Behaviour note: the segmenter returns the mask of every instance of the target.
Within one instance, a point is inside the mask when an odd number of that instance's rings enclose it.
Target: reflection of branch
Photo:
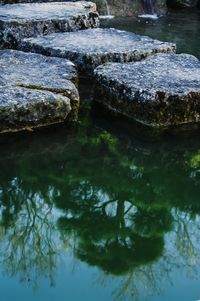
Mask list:
[[[102,205],[98,206],[94,206],[94,209],[102,209],[103,213],[103,214],[108,215],[106,213],[106,209],[107,205],[111,204],[112,203],[118,201],[115,199],[111,200],[104,202]]]
[[[17,214],[15,222],[6,229],[5,236],[1,238],[3,244],[2,253],[3,263],[5,264],[7,271],[10,275],[19,275],[22,281],[23,280],[31,281],[33,286],[37,288],[38,279],[42,276],[49,276],[52,285],[54,285],[54,279],[53,275],[56,267],[56,262],[57,254],[59,250],[57,246],[56,236],[53,235],[55,230],[52,212],[53,206],[52,204],[46,205],[38,194],[29,193],[26,201],[22,202],[21,210]]]
[[[177,251],[179,251],[180,256],[186,258],[184,259],[188,260],[187,266],[192,268],[196,266],[198,259],[199,261],[199,256],[196,248],[193,241],[192,240],[192,235],[194,240],[198,240],[198,236],[196,234],[198,233],[192,234],[194,233],[189,232],[188,223],[187,225],[188,218],[179,212],[176,213],[175,222],[177,223],[176,234],[177,234],[176,241],[176,245]]]
[[[131,204],[127,210],[125,211],[124,215],[126,215],[134,206],[130,201]]]
[[[118,291],[114,296],[115,300],[124,300],[124,296],[128,296],[129,295],[136,300],[139,298],[140,294],[140,290],[143,289],[143,294],[145,288],[148,296],[155,292],[159,293],[160,292],[159,285],[161,283],[162,279],[160,269],[157,269],[156,266],[152,265],[147,265],[136,268],[130,272],[126,278],[122,280],[122,285]]]

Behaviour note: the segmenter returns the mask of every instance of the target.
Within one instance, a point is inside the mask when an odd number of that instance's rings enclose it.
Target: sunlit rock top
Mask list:
[[[77,66],[82,71],[92,72],[94,68],[106,62],[121,62],[138,61],[150,55],[160,52],[171,52],[175,51],[175,45],[171,43],[158,41],[146,36],[140,36],[133,33],[114,29],[104,29],[98,28],[96,29],[92,29],[75,32],[53,34],[42,37],[24,40],[21,46],[22,49],[29,50],[49,55],[63,57],[72,60]]]
[[[97,27],[99,24],[98,19],[98,15],[96,11],[96,4],[91,2],[79,1],[78,2],[40,3],[9,4],[0,6],[0,47],[7,45],[15,46],[20,39],[27,37],[34,37],[40,35],[44,35],[55,32],[73,31],[83,29]]]
[[[145,124],[153,126],[165,126],[196,122],[200,122],[200,61],[193,56],[184,54],[179,55],[173,54],[158,54],[140,62],[123,64],[116,63],[99,66],[95,71],[96,78],[100,85],[100,91],[107,96],[98,99],[109,108],[129,117],[137,120]]]
[[[74,65],[70,61],[57,58],[48,57],[32,53],[28,53],[12,50],[2,50],[0,53],[0,67],[1,71],[0,80],[0,132],[23,130],[27,127],[36,127],[64,121],[67,117],[68,120],[76,120],[79,106],[79,95],[75,85],[77,81],[77,74]]]

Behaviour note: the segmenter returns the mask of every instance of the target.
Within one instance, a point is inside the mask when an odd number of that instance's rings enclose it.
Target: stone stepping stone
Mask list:
[[[57,2],[45,3],[28,3],[14,4],[0,5],[0,47],[16,47],[18,43],[22,38],[35,37],[39,35],[44,35],[56,32],[76,31],[77,30],[97,27],[99,23],[98,15],[96,11],[96,6],[94,3],[85,1],[79,1],[77,2],[63,2],[55,3]]]
[[[0,88],[0,133],[10,132],[14,132],[22,130],[30,130],[37,127],[50,125],[51,124],[62,122],[66,119],[71,110],[70,102],[69,98],[65,97],[61,95],[46,91],[36,90],[24,88],[18,88],[5,86]]]
[[[148,58],[141,62],[121,64],[117,63],[106,64],[98,67],[95,71],[96,79],[99,85],[98,92],[94,100],[99,102],[112,111],[134,119],[146,125],[157,127],[165,127],[182,124],[200,122],[200,61],[193,56],[184,54],[179,55],[173,54],[160,54]]]
[[[37,38],[27,39],[23,41],[21,46],[24,51],[32,51],[45,54],[46,55],[62,57],[69,59],[75,63],[79,70],[92,74],[95,67],[106,62],[121,62],[138,61],[150,55],[160,52],[171,52],[175,51],[175,45],[171,43],[163,42],[144,36],[140,36],[129,32],[112,29],[105,29],[100,28],[96,29],[90,29],[77,32],[59,33]]]
[[[20,51],[10,50],[0,50],[0,68],[1,72],[0,77],[0,132],[21,130],[27,127],[37,127],[63,121],[67,118],[68,121],[77,120],[79,104],[79,95],[76,87],[77,79],[77,74],[74,66],[70,61],[59,58],[51,57],[47,57],[39,54],[31,53],[25,53]]]

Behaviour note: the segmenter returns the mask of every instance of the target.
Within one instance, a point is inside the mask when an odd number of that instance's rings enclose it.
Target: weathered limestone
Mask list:
[[[99,93],[94,100],[99,102],[114,112],[119,113],[136,120],[144,124],[156,127],[165,127],[182,124],[200,122],[200,61],[193,56],[184,54],[180,55],[172,54],[158,54],[140,62],[121,64],[117,63],[107,64],[98,67],[95,71],[96,78],[99,85]]]
[[[16,87],[18,88],[5,86],[0,88],[0,133],[9,132],[13,132],[21,130],[43,126],[64,121],[70,112],[71,110],[70,101],[68,98],[61,95],[50,92]]]
[[[48,57],[32,53],[28,53],[12,50],[0,50],[0,68],[1,72],[0,77],[0,132],[21,130],[27,127],[37,127],[63,121],[67,118],[68,121],[77,120],[78,116],[79,100],[79,95],[75,85],[77,82],[77,75],[73,64],[67,60],[63,60],[59,58]]]
[[[83,1],[77,1],[79,2],[39,3],[31,3],[0,5],[0,47],[16,47],[21,39],[31,37],[35,37],[39,35],[44,35],[57,32],[75,31],[81,29],[93,28],[99,26],[98,16],[95,3]]]
[[[163,42],[144,36],[140,36],[129,32],[112,29],[103,29],[100,28],[96,29],[90,29],[76,32],[60,33],[53,34],[43,37],[33,38],[24,40],[21,45],[21,48],[26,51],[32,51],[48,55],[61,57],[69,59],[75,63],[79,70],[92,74],[95,67],[107,62],[121,62],[138,61],[150,55],[160,52],[171,52],[175,51],[175,45],[171,43]]]

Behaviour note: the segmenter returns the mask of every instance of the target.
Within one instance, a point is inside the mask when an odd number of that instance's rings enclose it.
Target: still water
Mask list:
[[[135,32],[135,33],[150,36],[153,38],[165,41],[177,43],[177,53],[187,53],[192,54],[200,58],[200,10],[195,10],[189,10],[173,11],[169,12],[166,16],[161,17],[156,20],[151,19],[133,18],[128,18],[120,17],[112,19],[102,20],[103,26],[106,27],[113,27],[124,30]]]
[[[0,140],[0,300],[5,301],[22,300],[47,301],[103,301],[121,300],[156,301],[194,301],[200,299],[200,136],[186,133],[180,135],[167,133],[154,136],[142,131],[128,124],[119,124],[116,120],[95,116],[90,110],[89,92],[83,86],[82,105],[79,125],[75,128],[68,130],[66,124],[38,132],[19,134],[12,136],[2,136]],[[183,48],[196,54],[199,36],[196,31],[193,42],[191,35],[185,34],[186,41]],[[155,31],[145,23],[140,31],[159,37],[159,30]],[[183,42],[183,34],[181,30],[175,33],[175,24],[172,38]],[[128,18],[118,25],[125,28],[130,26]],[[168,27],[162,26],[163,37],[168,35]],[[199,19],[196,23],[196,29],[200,27]],[[185,23],[189,21],[185,15]]]

